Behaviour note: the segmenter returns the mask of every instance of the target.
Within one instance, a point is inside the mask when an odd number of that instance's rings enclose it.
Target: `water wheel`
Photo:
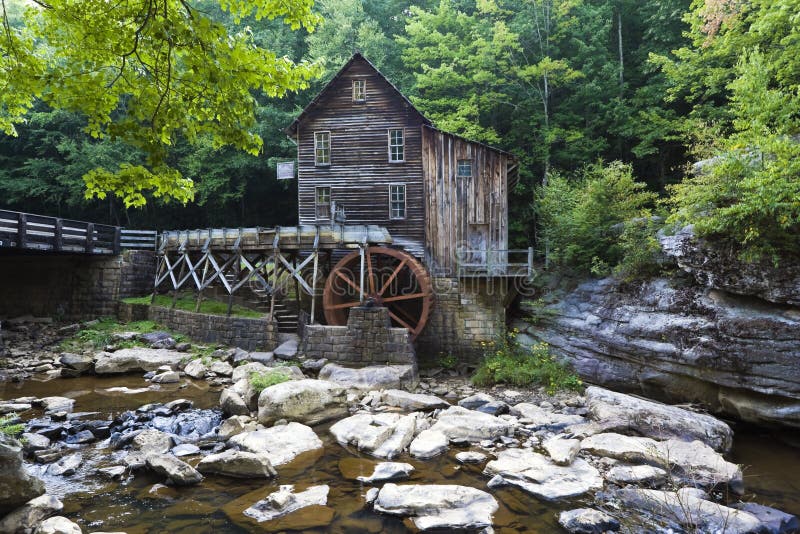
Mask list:
[[[323,305],[326,322],[331,325],[346,325],[350,308],[360,305],[363,279],[363,293],[365,301],[371,299],[376,305],[388,308],[393,325],[408,329],[413,339],[423,330],[429,315],[433,298],[432,284],[427,271],[414,257],[405,251],[383,247],[369,247],[365,250],[362,274],[362,260],[360,250],[350,253],[339,261],[328,276],[323,297]]]

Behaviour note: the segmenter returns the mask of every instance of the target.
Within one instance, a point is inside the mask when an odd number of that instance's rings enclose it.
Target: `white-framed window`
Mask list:
[[[325,166],[330,165],[331,152],[330,139],[330,131],[321,131],[319,132],[314,132],[314,143],[315,165],[320,166]]]
[[[319,186],[315,188],[315,212],[317,220],[330,220],[331,214],[331,188],[328,186]]]
[[[406,184],[391,184],[389,187],[389,197],[390,201],[389,203],[390,219],[406,219]]]
[[[404,131],[401,127],[400,129],[390,129],[388,132],[388,140],[389,162],[404,162]]]
[[[472,177],[472,159],[459,159],[457,162],[457,177],[461,178],[465,178]]]
[[[352,98],[353,102],[366,102],[366,80],[360,79],[356,79],[352,81]]]

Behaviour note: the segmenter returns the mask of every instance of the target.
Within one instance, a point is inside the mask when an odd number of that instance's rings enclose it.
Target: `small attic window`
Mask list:
[[[366,102],[366,80],[353,80],[352,85],[352,98],[353,102]]]

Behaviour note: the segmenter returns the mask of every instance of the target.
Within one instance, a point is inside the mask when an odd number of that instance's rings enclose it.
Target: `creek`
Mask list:
[[[43,478],[49,492],[64,501],[64,515],[79,524],[84,531],[123,531],[129,534],[184,533],[192,534],[300,530],[307,532],[408,532],[403,520],[375,513],[364,506],[364,495],[371,486],[353,480],[357,474],[369,475],[380,460],[340,446],[328,432],[329,424],[314,428],[326,446],[321,457],[303,459],[278,469],[278,478],[265,481],[208,476],[200,485],[176,489],[159,485],[162,479],[143,470],[118,482],[97,475],[96,468],[117,463],[123,452],[112,449],[106,440],[82,448],[83,463],[75,474],[68,477],[48,476],[43,466],[29,464],[30,470]],[[96,412],[92,419],[105,419],[149,403],[167,402],[179,398],[191,400],[196,409],[217,408],[220,392],[203,381],[188,381],[185,387],[163,385],[157,388],[134,376],[108,378],[92,377],[16,383],[0,382],[0,399],[28,396],[64,396],[76,399],[74,412]],[[732,461],[744,465],[745,497],[793,514],[800,514],[800,450],[764,430],[735,427],[735,442]],[[332,523],[315,529],[287,521],[270,525],[252,523],[242,514],[243,510],[285,484],[294,484],[299,492],[312,485],[327,484],[331,487],[328,504],[336,512]],[[495,517],[495,531],[507,533],[518,532],[547,533],[561,531],[555,520],[559,511],[591,504],[591,498],[556,504],[539,501],[515,488],[492,490],[501,505]],[[460,449],[453,448],[446,454],[427,462],[404,456],[396,460],[412,464],[416,468],[411,483],[468,485],[486,490],[487,479],[479,467],[458,464],[453,457]],[[307,510],[302,520],[314,522]]]

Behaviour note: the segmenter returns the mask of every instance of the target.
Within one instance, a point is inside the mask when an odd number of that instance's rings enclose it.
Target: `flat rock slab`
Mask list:
[[[410,365],[393,365],[371,366],[356,369],[344,367],[333,363],[328,363],[319,371],[319,378],[323,380],[329,380],[347,388],[364,390],[383,389],[399,389],[403,388],[410,389],[417,385],[418,379],[414,366]]]
[[[692,412],[681,408],[643,399],[592,386],[586,389],[586,399],[590,417],[604,427],[606,431],[618,431],[622,433],[632,430],[638,434],[660,440],[675,439],[686,441],[701,441],[716,450],[724,453],[729,451],[732,445],[733,435],[731,428],[725,423],[709,415]]]
[[[437,529],[442,530],[471,529],[475,530],[492,527],[493,515],[499,508],[498,503],[492,495],[476,488],[454,485],[399,485],[389,482],[380,489],[373,504],[376,511],[388,514],[411,518],[415,526],[422,531]]]
[[[618,484],[633,484],[647,486],[657,486],[663,484],[667,478],[667,472],[663,469],[658,467],[647,465],[615,465],[605,474],[605,478],[609,481]]]
[[[259,522],[274,520],[304,508],[314,505],[326,506],[330,486],[325,485],[313,486],[302,492],[294,493],[294,485],[282,485],[278,491],[270,494],[267,498],[254,504],[243,513]]]
[[[99,374],[118,374],[134,372],[146,372],[155,371],[166,365],[174,369],[178,367],[185,355],[180,352],[163,349],[138,348],[120,349],[113,353],[102,352],[96,355],[95,372]]]
[[[559,523],[565,530],[571,534],[602,534],[609,531],[616,531],[620,530],[621,525],[616,519],[605,513],[597,510],[586,508],[580,508],[561,512],[558,519]]]
[[[581,441],[576,439],[566,439],[560,436],[555,436],[543,441],[542,446],[548,454],[552,461],[559,465],[570,465],[581,449]]]
[[[497,453],[497,458],[486,465],[483,473],[492,476],[499,475],[505,483],[518,487],[544,500],[553,501],[576,497],[603,487],[603,480],[598,470],[582,459],[575,459],[570,466],[558,466],[545,456],[527,449],[508,449]]]
[[[443,454],[448,450],[449,444],[449,439],[444,433],[438,430],[426,429],[419,433],[410,444],[409,449],[409,453],[416,458],[423,459],[429,459]]]
[[[460,439],[458,440],[478,441],[512,435],[514,428],[513,424],[503,419],[491,415],[457,406],[452,406],[439,414],[435,424],[430,428],[444,434],[450,440]]]
[[[533,426],[539,428],[545,428],[551,430],[560,430],[572,425],[582,424],[586,422],[585,418],[581,416],[572,414],[561,414],[546,410],[534,404],[528,403],[520,403],[513,406],[510,411],[512,415],[519,417],[521,423]]]
[[[291,422],[285,425],[275,426],[267,429],[241,433],[234,436],[228,442],[245,451],[253,453],[264,453],[274,467],[289,463],[303,453],[323,449],[323,443],[310,427],[295,422]]]
[[[411,393],[403,390],[391,389],[383,392],[381,398],[381,402],[390,406],[398,407],[408,411],[432,411],[436,409],[450,407],[449,403],[435,396],[431,395]]]
[[[407,463],[393,462],[382,462],[375,466],[374,470],[370,476],[358,476],[357,480],[365,483],[372,484],[380,482],[399,480],[409,478],[414,469],[412,465]]]

